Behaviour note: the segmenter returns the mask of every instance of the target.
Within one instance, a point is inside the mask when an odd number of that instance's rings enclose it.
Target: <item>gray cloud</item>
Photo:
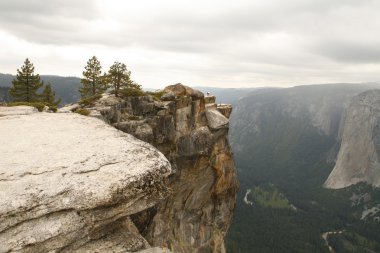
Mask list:
[[[269,83],[279,82],[284,83],[305,80],[313,82],[320,80],[346,80],[351,76],[353,80],[373,81],[375,69],[366,69],[367,64],[380,64],[380,51],[377,47],[380,43],[380,18],[377,13],[380,8],[380,2],[373,0],[318,0],[300,0],[214,1],[210,0],[196,1],[154,1],[144,0],[123,5],[124,1],[78,0],[5,0],[0,2],[0,30],[16,37],[21,40],[38,45],[50,45],[56,47],[100,48],[106,52],[129,52],[134,51],[143,52],[145,59],[141,66],[147,68],[158,68],[162,66],[176,70],[185,76],[199,76],[198,80],[210,80],[221,84],[220,75],[234,83],[257,82],[263,84],[267,79]],[[359,65],[361,73],[351,74],[345,69],[350,69],[352,64]],[[158,61],[150,61],[149,57],[154,57]]]

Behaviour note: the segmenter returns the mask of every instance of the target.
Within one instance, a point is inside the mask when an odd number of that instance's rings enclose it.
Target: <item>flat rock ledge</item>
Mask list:
[[[28,113],[34,109],[14,108],[13,114],[8,111],[6,116],[0,117],[0,190],[0,252],[134,252],[150,248],[147,242],[139,233],[129,216],[151,207],[167,196],[168,192],[165,182],[171,171],[171,165],[164,156],[152,146],[118,130],[97,119],[76,114]]]
[[[1,107],[0,105],[0,117],[15,115],[27,115],[37,113],[38,111],[36,108],[28,106],[23,106],[5,107]]]

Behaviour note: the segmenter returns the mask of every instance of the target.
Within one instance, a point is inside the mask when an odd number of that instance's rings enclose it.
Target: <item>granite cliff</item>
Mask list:
[[[160,100],[151,96],[125,97],[121,98],[107,93],[98,100],[86,105],[72,105],[61,109],[59,113],[39,113],[32,107],[0,107],[0,132],[8,134],[0,139],[1,148],[0,175],[1,200],[0,211],[0,252],[170,252],[224,252],[224,238],[231,222],[238,186],[234,163],[228,141],[228,119],[232,109],[230,105],[217,105],[214,97],[205,97],[203,93],[185,86],[178,84],[165,88]],[[71,112],[81,108],[91,112],[88,118]]]
[[[170,196],[153,207],[133,216],[133,220],[137,223],[140,231],[151,245],[167,247],[174,252],[225,252],[224,245],[224,238],[231,222],[234,209],[238,184],[232,153],[228,141],[228,130],[229,118],[232,108],[228,105],[217,105],[214,97],[205,97],[203,93],[181,84],[176,84],[165,88],[159,102],[151,96],[129,97],[121,98],[106,94],[92,105],[86,106],[92,116],[100,118],[122,131],[131,134],[135,137],[151,144],[164,154],[171,164],[173,172],[169,178],[168,187],[173,191]]]
[[[337,159],[336,165],[325,183],[325,187],[337,189],[346,187],[360,182],[364,182],[376,186],[380,186],[380,98],[380,90],[371,90],[362,93],[354,97],[349,107],[347,108],[344,123],[342,126],[342,141]]]

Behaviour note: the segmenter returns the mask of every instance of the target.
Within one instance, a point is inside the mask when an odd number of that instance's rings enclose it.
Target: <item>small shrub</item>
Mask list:
[[[49,105],[49,110],[54,111],[52,112],[57,112],[57,106],[55,105]]]
[[[131,115],[132,116],[128,116],[128,120],[140,120],[140,117],[139,116]]]
[[[146,92],[146,94],[152,96],[154,100],[159,101],[161,101],[161,97],[166,93],[162,90],[158,90],[160,91],[150,92]]]
[[[144,91],[140,89],[130,88],[126,88],[119,91],[119,96],[122,97],[130,97],[145,96],[147,95]]]
[[[100,94],[96,94],[90,97],[85,98],[80,101],[79,104],[83,106],[91,105],[97,100],[101,98],[103,96]]]
[[[75,113],[82,114],[80,115],[88,116],[90,113],[90,111],[84,108],[80,108],[76,110],[75,109]]]

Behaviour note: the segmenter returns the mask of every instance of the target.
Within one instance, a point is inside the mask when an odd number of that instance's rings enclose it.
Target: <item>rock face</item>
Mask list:
[[[344,121],[345,110],[349,105],[353,97],[367,90],[378,88],[378,84],[367,83],[369,84],[337,84],[300,86],[286,89],[275,89],[271,88],[258,90],[240,100],[238,104],[234,109],[234,113],[231,120],[232,121],[230,139],[235,152],[239,152],[245,148],[242,144],[253,136],[260,135],[270,122],[280,116],[285,118],[302,121],[317,129],[323,135],[336,139],[338,145],[340,142],[342,125]],[[334,161],[336,154],[336,150],[332,156]]]
[[[113,128],[100,120],[75,114],[30,113],[34,109],[18,108],[8,109],[7,116],[0,117],[0,155],[0,252],[127,252],[150,248],[149,244],[141,234],[132,219],[133,215],[148,210],[168,195],[168,189],[165,184],[171,172],[170,163],[160,152],[150,145]],[[158,249],[148,252],[165,252]],[[0,111],[6,111],[2,107]]]
[[[361,182],[365,182],[376,186],[380,186],[380,101],[380,90],[372,90],[360,94],[354,98],[347,110],[342,132],[342,141],[336,164],[332,172],[325,183],[325,187],[337,189],[342,188]]]
[[[169,186],[172,190],[172,195],[150,209],[132,217],[140,231],[151,245],[166,247],[177,253],[182,252],[224,252],[224,237],[229,227],[234,209],[238,185],[234,163],[228,140],[228,117],[231,111],[231,107],[225,104],[221,110],[212,102],[206,105],[203,93],[179,84],[166,87],[161,101],[155,101],[152,96],[117,98],[112,95],[105,95],[91,107],[86,108],[91,111],[91,116],[98,117],[119,129],[153,145],[164,154],[171,164],[173,172],[170,178]]]

